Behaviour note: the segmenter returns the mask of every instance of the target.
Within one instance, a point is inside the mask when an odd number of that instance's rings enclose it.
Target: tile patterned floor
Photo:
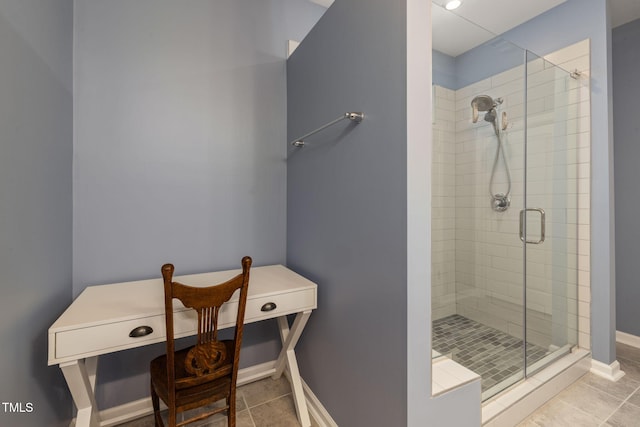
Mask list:
[[[612,382],[589,373],[554,398],[517,426],[522,427],[635,427],[640,426],[640,349],[617,343],[616,348],[618,361],[626,375],[616,382]]]
[[[523,356],[522,340],[459,315],[455,314],[433,321],[433,349],[441,354],[446,355],[458,363],[481,376],[481,388],[485,391],[522,370],[523,366],[522,360]],[[545,349],[529,343],[527,347],[527,362],[530,364],[541,359],[549,352]]]
[[[617,382],[611,382],[591,374],[586,375],[524,420],[517,427],[640,427],[640,349],[617,343],[617,359],[626,375]],[[299,427],[289,385],[285,378],[276,381],[266,379],[240,387],[238,391],[238,419],[237,427]],[[226,418],[218,416],[208,421],[193,424],[194,427],[226,427]],[[152,416],[126,423],[120,427],[150,427],[154,426]],[[312,427],[318,427],[317,423],[312,418]]]
[[[299,427],[294,404],[289,384],[284,376],[278,380],[265,379],[239,387],[237,391],[237,427]],[[227,427],[226,415],[216,415],[206,420],[188,425],[195,427]],[[119,427],[154,427],[154,422],[152,415],[122,424]],[[319,427],[312,417],[311,422],[312,427]]]

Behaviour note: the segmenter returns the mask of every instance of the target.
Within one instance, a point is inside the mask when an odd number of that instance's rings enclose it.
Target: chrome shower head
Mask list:
[[[488,111],[496,106],[494,99],[487,95],[481,95],[475,97],[471,102],[472,107],[477,108],[478,111]]]
[[[491,97],[487,95],[479,95],[474,98],[471,102],[471,106],[473,111],[473,123],[476,123],[478,120],[480,110],[489,112],[485,117],[486,121],[495,121],[495,107],[503,101],[499,98],[495,100]],[[492,116],[490,113],[493,111]]]

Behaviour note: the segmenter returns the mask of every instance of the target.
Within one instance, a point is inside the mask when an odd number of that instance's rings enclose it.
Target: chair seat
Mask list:
[[[211,373],[198,377],[187,372],[185,368],[185,360],[189,351],[193,346],[175,352],[174,364],[175,368],[176,390],[176,406],[184,410],[202,406],[204,402],[214,402],[228,396],[231,382],[231,374],[233,359],[234,340],[223,340],[227,349],[226,358],[218,368]],[[167,356],[165,354],[152,360],[150,366],[151,380],[159,397],[166,403],[168,399]]]

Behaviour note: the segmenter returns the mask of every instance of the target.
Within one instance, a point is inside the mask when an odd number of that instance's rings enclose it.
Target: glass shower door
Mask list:
[[[584,193],[589,184],[588,167],[581,166],[580,132],[586,121],[580,120],[590,109],[580,99],[580,81],[573,78],[571,73],[530,52],[526,53],[526,68],[525,207],[519,213],[519,235],[525,246],[524,266],[525,334],[526,375],[530,375],[568,352],[577,344],[578,274],[579,253],[578,226],[581,220]]]

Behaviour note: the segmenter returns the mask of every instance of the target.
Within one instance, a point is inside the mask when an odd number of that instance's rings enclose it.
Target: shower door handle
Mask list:
[[[541,208],[528,208],[520,211],[519,230],[520,240],[524,242],[524,243],[537,244],[543,243],[545,240],[545,228],[546,218],[545,211]],[[540,213],[541,221],[540,236],[540,240],[525,240],[524,231],[524,227],[525,213],[526,211],[536,212]]]

